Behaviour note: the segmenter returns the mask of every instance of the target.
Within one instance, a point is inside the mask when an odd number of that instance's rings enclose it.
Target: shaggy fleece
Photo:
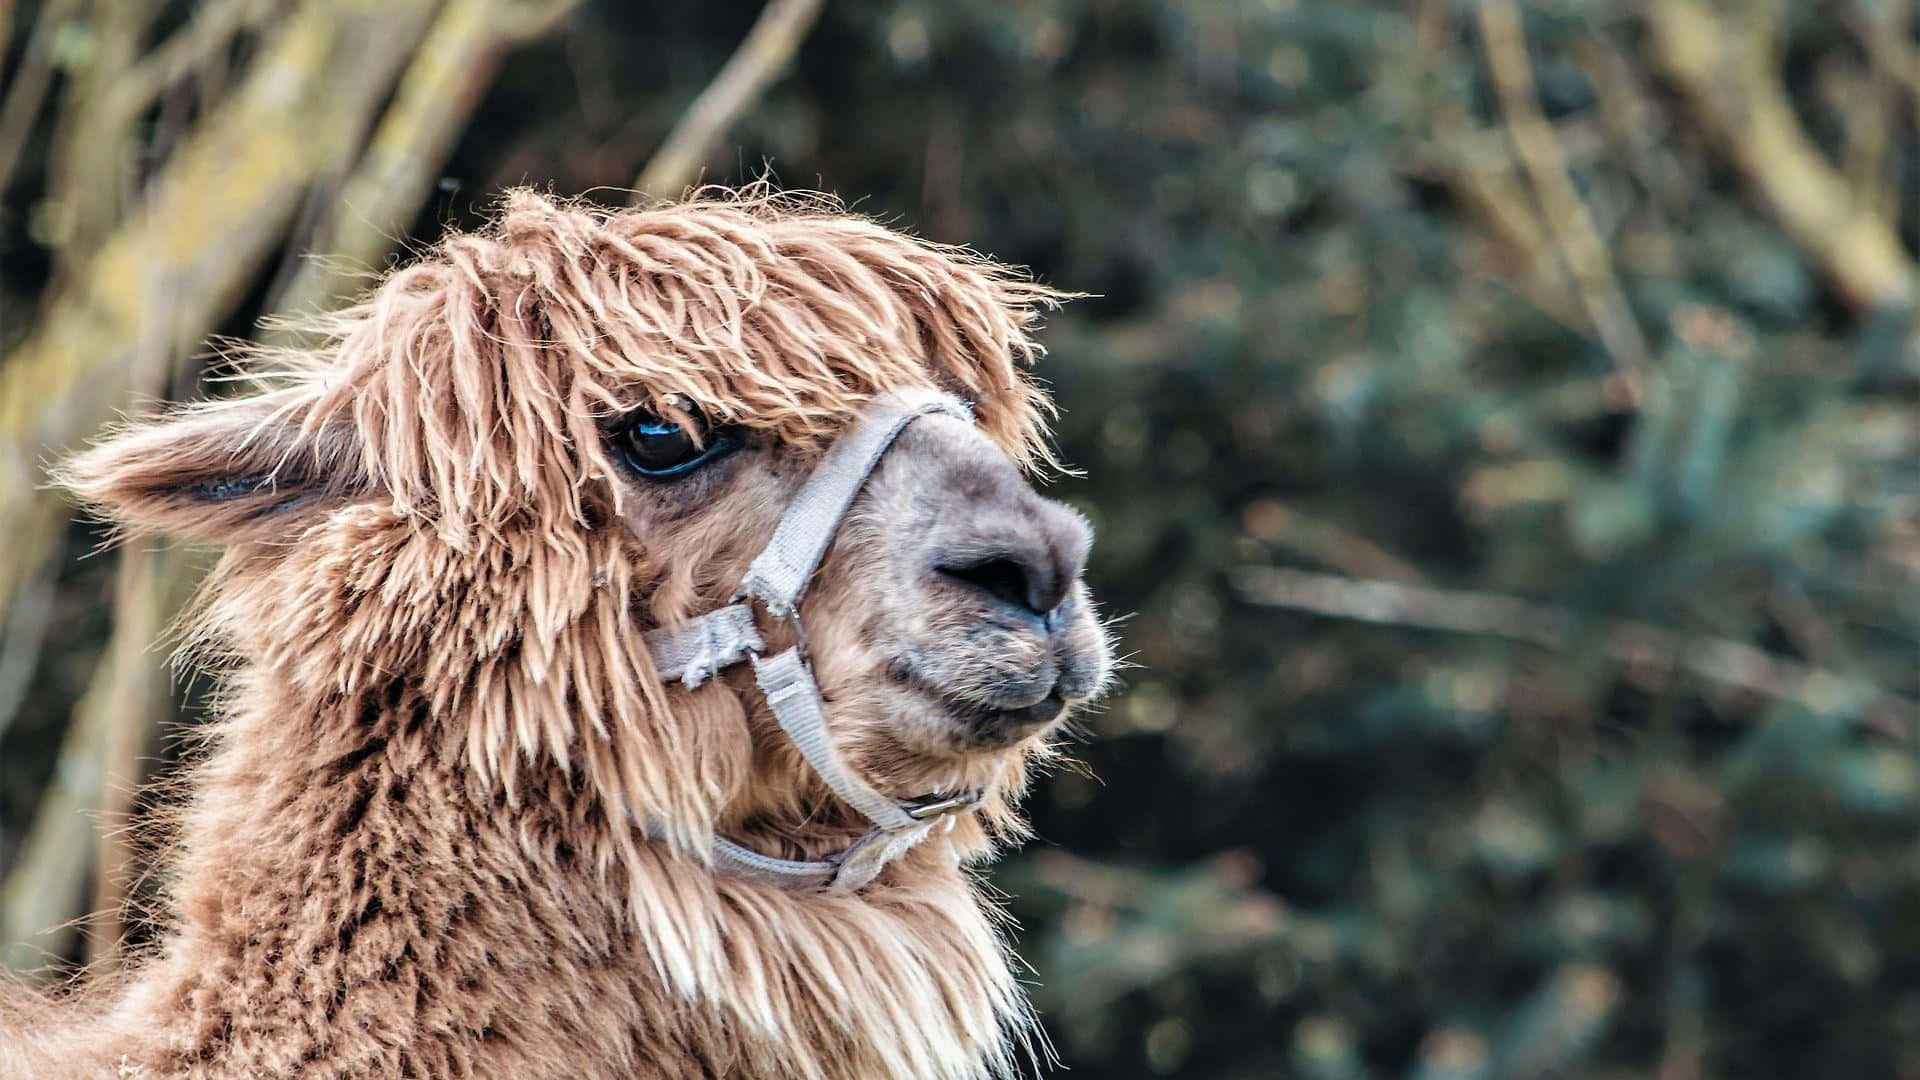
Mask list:
[[[127,532],[168,532],[226,548],[184,631],[187,654],[218,671],[223,695],[158,858],[166,888],[156,943],[116,973],[51,996],[0,986],[0,1077],[976,1077],[1010,1072],[1034,1056],[1034,1033],[992,905],[967,868],[1020,828],[1013,807],[1035,747],[997,763],[991,805],[915,849],[857,897],[789,893],[712,874],[705,860],[716,829],[774,853],[810,858],[842,847],[863,827],[776,738],[754,691],[736,672],[693,691],[660,684],[640,643],[644,630],[723,604],[730,584],[715,568],[729,523],[689,516],[684,528],[642,538],[619,526],[623,493],[600,426],[626,410],[684,408],[771,434],[799,460],[818,451],[874,393],[933,385],[973,401],[981,430],[1023,466],[1046,467],[1045,397],[1029,376],[1035,317],[1060,295],[974,253],[910,238],[815,198],[718,193],[635,211],[603,212],[519,190],[483,233],[455,235],[381,281],[361,303],[307,325],[308,347],[246,356],[247,393],[123,428],[64,469],[63,482]]]

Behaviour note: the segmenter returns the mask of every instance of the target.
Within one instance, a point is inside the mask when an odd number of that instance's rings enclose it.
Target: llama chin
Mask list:
[[[1013,1073],[1035,1056],[1036,1027],[1013,976],[998,913],[971,870],[1023,830],[1016,804],[1058,728],[1109,681],[1112,651],[1081,576],[1091,532],[1078,514],[1033,492],[1028,475],[1056,466],[1046,443],[1047,399],[1031,377],[1036,319],[1065,296],[973,253],[901,235],[811,196],[717,193],[640,210],[607,213],[518,190],[486,232],[452,236],[349,308],[317,320],[310,349],[258,357],[253,392],[123,428],[61,470],[70,491],[129,533],[167,532],[226,548],[188,628],[194,648],[226,659],[224,702],[165,858],[169,885],[158,943],[124,972],[56,1000],[0,987],[0,1076],[736,1076],[969,1078]],[[842,498],[791,594],[754,589],[756,559],[824,487]],[[836,479],[838,456],[901,402],[936,402],[899,421],[856,477]],[[816,728],[786,706],[769,667],[784,655],[803,671]],[[761,864],[826,867],[811,877],[756,874]]]

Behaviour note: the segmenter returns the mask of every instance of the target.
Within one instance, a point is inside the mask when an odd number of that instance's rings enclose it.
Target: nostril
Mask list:
[[[953,567],[937,567],[941,575],[970,585],[998,601],[1019,607],[1027,606],[1027,571],[1012,559],[996,557]]]
[[[970,586],[1007,605],[1040,615],[1053,610],[1052,586],[1043,580],[1044,575],[1036,575],[1026,563],[1008,555],[996,555],[988,559],[935,567],[935,573]]]

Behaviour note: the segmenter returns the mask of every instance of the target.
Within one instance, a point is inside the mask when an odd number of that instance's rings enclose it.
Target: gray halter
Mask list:
[[[725,872],[791,889],[821,888],[847,894],[866,886],[893,860],[922,840],[943,817],[977,807],[980,795],[928,796],[902,802],[881,794],[848,769],[835,751],[826,725],[820,693],[804,655],[808,642],[799,621],[798,604],[856,495],[898,435],[918,417],[938,412],[972,423],[971,410],[957,399],[930,389],[881,394],[864,410],[858,422],[832,445],[788,508],[769,543],[751,564],[732,603],[683,624],[649,631],[644,640],[661,680],[697,688],[725,667],[751,659],[756,682],[783,731],[833,792],[872,822],[872,828],[842,853],[817,862],[768,857],[718,835],[712,839],[714,865]],[[767,658],[751,609],[752,601],[795,626],[798,645]]]

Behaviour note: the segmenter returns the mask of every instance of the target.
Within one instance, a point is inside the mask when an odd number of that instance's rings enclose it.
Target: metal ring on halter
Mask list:
[[[921,821],[934,820],[977,807],[984,797],[983,793],[975,791],[948,796],[929,795],[906,801],[902,805],[910,817]]]

